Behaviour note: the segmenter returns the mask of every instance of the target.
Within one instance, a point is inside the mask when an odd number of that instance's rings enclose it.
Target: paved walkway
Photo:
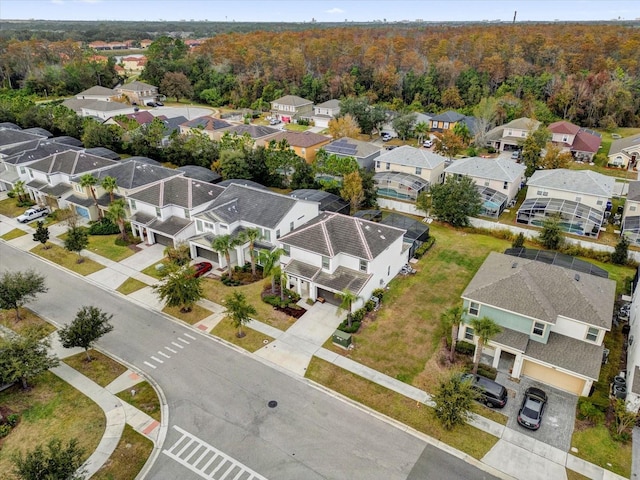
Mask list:
[[[276,339],[256,352],[256,357],[303,377],[312,356],[320,358],[426,405],[433,406],[430,396],[421,390],[322,347],[341,321],[334,305],[316,303],[307,313],[285,332],[256,320],[249,324],[251,328]],[[521,479],[566,479],[565,466],[590,478],[611,480],[623,478],[597,466],[480,416],[473,416],[470,424],[499,438],[495,445],[481,461],[486,465],[497,469],[509,477]],[[125,422],[155,442],[161,429],[167,428],[114,396],[118,391],[129,390],[141,379],[135,372],[128,371],[106,388],[100,387],[73,369],[63,366],[53,371],[101,405],[107,417],[107,429],[99,447],[87,462],[89,468],[97,470],[109,457],[117,445]],[[118,264],[91,252],[83,251],[83,255],[106,266],[103,273],[90,275],[89,279],[113,291],[128,277],[137,278],[149,285],[156,284],[156,279],[140,273],[141,270],[159,261],[162,257],[163,247],[158,245],[147,247],[140,244],[141,250]],[[208,332],[224,318],[224,307],[203,299],[199,304],[214,313],[193,326],[199,330]],[[163,307],[150,287],[146,287],[128,296],[160,312]],[[17,227],[33,234],[33,229],[0,215],[0,236]],[[10,241],[17,248],[29,250],[35,246],[30,234]],[[52,225],[50,229],[52,243],[63,244],[55,236],[67,230],[65,225]]]

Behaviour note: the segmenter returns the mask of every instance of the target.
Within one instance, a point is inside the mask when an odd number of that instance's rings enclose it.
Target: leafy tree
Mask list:
[[[161,282],[152,287],[162,301],[165,301],[167,307],[179,307],[181,312],[186,313],[191,311],[193,307],[204,295],[201,283],[203,277],[196,277],[193,268],[187,268],[168,263],[163,270],[163,276]]]
[[[193,88],[188,77],[183,72],[166,72],[160,84],[160,91],[165,95],[169,97],[175,97],[179,103],[180,98],[191,98],[193,95]]]
[[[563,232],[560,224],[561,220],[561,215],[558,213],[544,219],[542,223],[542,229],[539,235],[538,239],[543,246],[548,249],[556,250],[561,246],[564,241]]]
[[[372,170],[368,170],[364,168],[359,169],[361,178],[364,197],[362,202],[361,207],[368,208],[372,208],[377,206],[377,187],[374,180],[375,172]]]
[[[225,256],[225,259],[228,270],[229,278],[233,278],[233,269],[231,264],[230,251],[234,248],[240,244],[241,239],[237,237],[233,238],[228,234],[223,235],[219,235],[214,238],[211,244],[213,250]]]
[[[472,178],[467,176],[448,176],[444,184],[440,184],[432,185],[431,189],[432,201],[432,212],[438,219],[457,227],[466,226],[469,224],[469,217],[477,215],[481,210],[482,201],[479,193]]]
[[[45,480],[49,479],[80,480],[85,477],[85,470],[80,468],[83,463],[85,450],[79,446],[78,439],[72,438],[65,447],[59,438],[54,438],[49,441],[46,452],[42,445],[38,445],[35,449],[24,454],[18,452],[11,458],[14,465],[14,472],[21,480]]]
[[[58,333],[61,343],[64,348],[70,348],[79,347],[85,350],[87,357],[87,361],[92,361],[88,351],[100,337],[113,330],[113,326],[109,322],[113,315],[105,313],[99,308],[92,306],[82,306],[78,312],[74,320],[60,329]]]
[[[37,227],[35,232],[33,235],[33,240],[41,243],[45,249],[48,249],[47,241],[49,240],[49,229],[45,226],[43,221],[37,221]]]
[[[615,431],[618,437],[619,438],[623,438],[627,435],[629,435],[633,427],[640,419],[640,413],[637,411],[628,411],[626,403],[623,399],[617,398],[611,403],[613,403],[615,418]]]
[[[71,252],[76,252],[78,256],[77,263],[82,263],[84,259],[81,254],[81,251],[87,247],[89,242],[88,235],[88,231],[83,227],[79,227],[75,226],[77,227],[72,227],[67,230],[67,235],[64,241],[65,249]]]
[[[131,134],[131,141],[130,148],[135,155],[146,156],[153,158],[161,158],[162,139],[164,138],[165,125],[162,120],[156,117],[152,122],[138,127]]]
[[[471,134],[467,125],[461,122],[457,122],[454,127],[453,131],[457,137],[461,139],[463,146],[468,146],[472,139]]]
[[[528,134],[523,143],[522,154],[523,161],[527,168],[525,172],[526,177],[530,177],[540,166],[542,149],[545,147],[550,136],[549,132],[546,128],[542,127],[535,129],[531,126]]]
[[[252,179],[252,174],[244,152],[235,150],[222,150],[220,153],[220,167],[221,173],[224,179]]]
[[[446,430],[452,430],[455,426],[465,424],[471,417],[471,409],[474,401],[478,396],[470,381],[463,380],[461,374],[456,372],[451,375],[448,379],[441,380],[432,398],[436,405],[435,410],[436,416]]]
[[[271,277],[271,293],[275,295],[275,287],[276,277],[280,275],[277,271],[280,256],[285,253],[283,249],[278,248],[271,251],[265,249],[261,249],[258,254],[258,261],[263,269],[263,278]]]
[[[351,327],[352,325],[352,308],[353,304],[362,298],[347,288],[344,288],[341,292],[335,295],[341,300],[341,302],[338,308],[338,313],[345,311],[347,312],[347,318],[348,326]]]
[[[313,167],[300,158],[295,167],[295,170],[291,177],[290,186],[293,190],[302,189],[312,189],[316,188],[316,184]]]
[[[402,140],[406,140],[412,133],[416,122],[417,115],[414,113],[409,113],[411,114],[401,115],[397,117],[392,121],[392,125],[394,129],[398,134]]]
[[[489,130],[494,127],[498,111],[498,103],[496,99],[492,97],[483,97],[473,110],[473,115],[476,120],[476,143],[481,146],[486,146],[486,136]]]
[[[98,180],[92,173],[88,173],[81,176],[79,183],[82,188],[88,189],[91,196],[92,197],[99,216],[101,219],[103,215],[102,211],[99,206],[94,186],[98,184]]]
[[[35,270],[19,271],[12,272],[7,270],[0,274],[0,309],[14,309],[17,323],[20,319],[19,309],[30,301],[35,300],[38,293],[45,293],[49,290],[45,285],[45,277],[35,272]]]
[[[117,184],[117,180],[113,177],[109,176],[106,176],[102,179],[101,186],[109,195],[110,199],[110,203],[114,203],[114,193],[118,188]]]
[[[628,260],[628,254],[629,242],[628,238],[624,235],[622,235],[616,246],[614,251],[611,255],[611,262],[615,264],[621,265],[625,265]]]
[[[429,190],[422,190],[418,195],[416,199],[416,208],[421,211],[425,212],[425,217],[428,217],[430,210],[432,206],[432,196]]]
[[[352,138],[356,138],[360,135],[361,131],[357,121],[351,114],[348,113],[340,117],[331,119],[328,124],[329,134],[335,139],[346,137]]]
[[[546,143],[545,155],[540,160],[539,165],[547,169],[552,169],[567,168],[573,159],[571,153],[566,151],[562,152],[560,147],[551,142]]]
[[[435,134],[436,138],[434,142],[434,150],[435,152],[452,159],[462,151],[464,147],[464,144],[461,138],[455,134],[452,130],[444,130],[443,132]]]
[[[362,180],[358,171],[353,172],[345,175],[343,179],[343,186],[340,192],[341,197],[350,202],[350,213],[353,215],[358,209],[364,199],[364,193],[362,184]]]
[[[512,243],[512,248],[522,248],[524,245],[525,239],[524,235],[521,231],[516,237]]]
[[[127,212],[126,202],[123,198],[119,198],[118,200],[112,201],[108,208],[106,213],[106,217],[111,221],[117,225],[120,231],[120,236],[123,241],[127,242],[128,238],[125,221],[128,215]]]
[[[343,176],[358,170],[359,166],[355,158],[350,156],[344,157],[334,154],[330,154],[325,150],[321,148],[317,153],[314,165],[316,172],[336,176]]]
[[[104,147],[116,151],[122,151],[122,135],[121,127],[117,125],[107,124],[103,124],[91,118],[87,117],[84,121],[83,126],[83,132],[81,136],[81,140],[86,148],[99,147]]]
[[[0,337],[0,384],[9,383],[20,381],[24,390],[29,387],[28,381],[59,364],[58,358],[49,354],[50,344],[48,338],[39,338],[35,331],[28,331],[23,335],[15,335],[8,337]]]
[[[223,300],[223,304],[226,308],[225,315],[231,322],[234,327],[238,329],[236,335],[239,339],[246,335],[242,330],[242,326],[248,324],[252,319],[252,315],[256,315],[257,312],[255,308],[247,302],[245,295],[239,292],[234,292]]]
[[[163,252],[168,261],[173,264],[177,266],[185,266],[189,264],[191,260],[189,243],[183,242],[179,242],[174,245],[166,247]]]
[[[18,198],[18,203],[20,204],[24,203],[25,199],[26,191],[25,186],[25,182],[21,180],[18,180],[14,183],[12,191]]]
[[[244,232],[244,238],[249,244],[249,250],[251,265],[252,273],[252,277],[255,278],[256,276],[256,261],[255,242],[261,238],[261,231],[257,228],[247,228]]]
[[[458,305],[450,308],[442,314],[441,321],[444,327],[451,329],[451,341],[449,355],[449,360],[452,364],[455,359],[455,351],[460,323],[462,322],[462,313],[463,315],[462,307]]]
[[[476,374],[477,372],[483,349],[488,343],[490,339],[502,331],[501,327],[494,322],[490,317],[483,317],[481,318],[475,318],[470,320],[469,325],[474,329],[474,335],[478,337],[478,340],[474,357],[474,361],[473,374]]]
[[[340,112],[342,117],[349,114],[355,119],[362,133],[371,135],[374,129],[379,130],[380,125],[385,121],[387,117],[385,112],[380,106],[371,106],[367,97],[347,97],[340,102]]]

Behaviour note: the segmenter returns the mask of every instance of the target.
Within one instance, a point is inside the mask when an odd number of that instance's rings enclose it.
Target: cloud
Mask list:
[[[331,8],[333,9],[326,10],[325,13],[332,14],[339,14],[344,13],[344,10],[343,10],[339,8]]]

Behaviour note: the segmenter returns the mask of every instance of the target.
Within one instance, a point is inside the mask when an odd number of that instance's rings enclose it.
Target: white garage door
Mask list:
[[[524,360],[522,374],[546,384],[553,386],[557,388],[577,395],[581,395],[585,385],[585,380],[563,372],[526,360]]]

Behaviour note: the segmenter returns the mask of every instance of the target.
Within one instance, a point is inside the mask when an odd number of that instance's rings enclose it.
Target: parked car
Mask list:
[[[209,262],[200,262],[195,264],[191,267],[195,270],[195,275],[193,275],[197,278],[200,277],[204,275],[213,269],[213,265]]]
[[[164,103],[160,101],[157,101],[155,102],[156,106],[164,106]]]
[[[427,148],[431,148],[433,145],[433,144],[432,140],[425,140],[423,143],[423,147]]]
[[[48,215],[50,213],[50,209],[47,207],[37,206],[28,208],[24,213],[17,217],[17,221],[21,223],[26,223]]]
[[[503,408],[506,404],[508,399],[507,390],[504,386],[494,381],[482,376],[468,373],[462,376],[463,380],[472,382],[472,385],[479,395],[478,401],[479,401],[489,407]]]
[[[382,140],[385,142],[390,141],[392,137],[391,136],[389,133],[383,133],[381,136]]]
[[[146,105],[150,107],[156,107],[157,105],[158,104],[152,101],[149,102],[147,102]]]
[[[535,387],[529,387],[525,392],[523,401],[517,417],[517,420],[520,425],[531,430],[535,430],[539,429],[547,402],[547,394],[542,390]]]
[[[516,150],[517,151],[513,151],[511,155],[511,159],[518,160],[520,157],[520,151]]]
[[[282,122],[279,119],[273,118],[271,120],[270,118],[269,124],[272,125],[276,125]]]

